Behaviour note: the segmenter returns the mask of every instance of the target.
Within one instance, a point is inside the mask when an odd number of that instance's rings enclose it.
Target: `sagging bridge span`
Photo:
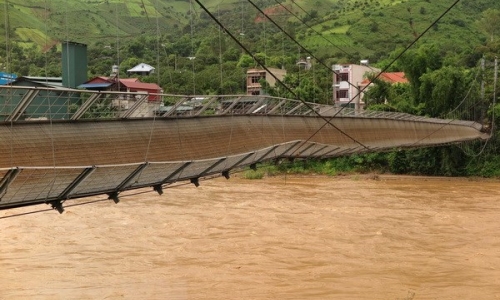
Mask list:
[[[218,174],[228,177],[231,170],[265,161],[283,158],[323,158],[367,152],[382,151],[394,148],[412,148],[434,146],[488,138],[481,125],[475,122],[426,118],[399,113],[365,111],[357,112],[350,109],[339,109],[332,106],[264,96],[192,96],[156,95],[139,93],[95,92],[59,88],[11,87],[0,87],[0,145],[2,153],[0,157],[0,209],[4,209],[45,203],[62,212],[62,203],[67,200],[105,193],[116,202],[121,191],[149,187],[161,193],[164,185],[185,180],[197,184],[199,178]]]

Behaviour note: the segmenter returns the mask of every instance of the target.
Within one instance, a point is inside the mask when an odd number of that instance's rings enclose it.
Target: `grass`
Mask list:
[[[243,178],[251,180],[262,179],[264,178],[265,172],[264,170],[251,170],[251,169],[243,172]]]
[[[38,45],[43,45],[49,41],[50,43],[50,38],[41,31],[37,29],[25,28],[17,28],[15,32],[19,36],[22,41],[27,42],[33,42]]]
[[[335,34],[323,33],[323,37],[322,37],[314,33],[305,37],[304,38],[303,42],[306,47],[310,47],[314,45],[321,46],[325,46],[330,48],[332,52],[338,51],[337,48],[344,49],[347,51],[351,51],[355,45],[352,39],[344,34]],[[336,46],[335,49],[332,44]]]
[[[146,4],[149,2],[144,1],[144,9],[142,6],[142,2],[140,1],[135,2],[131,1],[127,1],[126,4],[131,17],[139,17],[141,16],[146,17],[146,11],[147,13],[147,17],[148,15],[150,19],[157,15],[156,14],[156,10],[154,6],[150,4],[151,5]]]

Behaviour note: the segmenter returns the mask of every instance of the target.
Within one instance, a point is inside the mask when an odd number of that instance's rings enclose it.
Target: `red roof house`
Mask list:
[[[79,88],[82,88],[92,90],[117,91],[128,92],[144,92],[148,94],[148,101],[157,101],[161,99],[160,95],[157,94],[163,93],[161,87],[154,83],[146,83],[140,82],[139,78],[119,78],[121,79],[98,76],[80,85]]]
[[[156,101],[161,99],[160,95],[156,95],[161,93],[162,91],[160,87],[157,84],[153,83],[145,83],[138,81],[124,80],[120,80],[121,85],[126,87],[128,93],[129,92],[146,92],[149,94],[148,99],[150,101]]]
[[[385,73],[381,73],[381,74],[378,78],[392,84],[401,83],[408,83],[408,79],[405,77],[405,73],[403,72],[383,72]],[[371,81],[368,79],[364,79],[360,84],[360,86],[365,86]]]

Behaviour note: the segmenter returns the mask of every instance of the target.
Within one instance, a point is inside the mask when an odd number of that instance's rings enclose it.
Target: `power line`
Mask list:
[[[296,0],[291,0],[291,2],[304,12],[304,13],[310,17],[312,17],[311,14],[310,14],[303,8],[298,4],[294,1]]]
[[[149,15],[147,11],[146,7],[143,0],[141,0],[142,7],[145,14],[147,18],[149,24],[151,23],[150,20]]]

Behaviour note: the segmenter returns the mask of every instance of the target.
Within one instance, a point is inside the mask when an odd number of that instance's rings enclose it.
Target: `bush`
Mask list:
[[[243,178],[253,180],[258,179],[262,179],[264,176],[265,172],[262,170],[248,170],[243,173]]]

